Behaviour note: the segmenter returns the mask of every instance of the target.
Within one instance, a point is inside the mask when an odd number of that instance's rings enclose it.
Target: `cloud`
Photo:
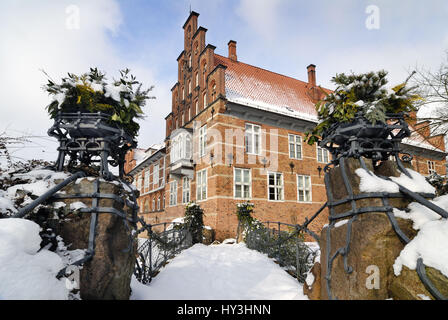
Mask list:
[[[153,105],[152,113],[160,116],[159,108],[153,108],[169,101],[162,92],[170,90],[156,83],[153,73],[145,63],[124,61],[121,57],[114,43],[115,38],[119,35],[123,19],[118,3],[114,0],[46,1],[22,1],[13,0],[0,3],[0,38],[2,42],[0,53],[0,90],[1,104],[0,131],[7,128],[9,132],[24,132],[35,135],[44,136],[51,123],[45,109],[51,99],[41,88],[46,82],[46,76],[39,70],[44,69],[54,80],[59,81],[67,72],[82,73],[95,66],[106,72],[109,78],[118,76],[118,70],[129,67],[146,88],[155,83],[156,87],[153,93],[158,93],[159,99],[155,102],[150,101],[149,105]],[[25,158],[33,157],[54,160],[56,156],[56,144],[41,140],[42,148],[25,149],[18,153]],[[146,119],[142,124],[142,135],[155,137],[146,128],[164,130],[164,123],[157,125],[152,119]],[[164,134],[159,134],[158,139],[164,138]]]
[[[281,21],[280,9],[286,4],[287,0],[241,0],[236,10],[236,14],[242,18],[254,32],[258,33],[259,36],[271,40],[277,35]]]

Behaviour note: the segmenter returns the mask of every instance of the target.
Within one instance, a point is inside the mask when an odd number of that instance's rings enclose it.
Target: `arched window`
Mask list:
[[[205,109],[207,105],[207,94],[208,93],[204,92],[203,97],[203,109]]]
[[[147,198],[145,201],[144,208],[144,212],[149,212],[149,201]]]
[[[196,72],[195,81],[195,86],[196,88],[199,84],[199,74],[200,73]]]
[[[216,96],[216,82],[213,80],[211,84],[211,99],[212,97],[211,101],[213,102],[215,100]]]

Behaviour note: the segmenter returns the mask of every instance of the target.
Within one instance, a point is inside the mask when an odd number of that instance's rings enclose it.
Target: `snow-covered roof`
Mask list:
[[[220,64],[226,66],[225,74],[226,98],[228,101],[260,109],[314,122],[318,122],[317,113],[315,107],[315,101],[312,97],[312,89],[309,83],[237,61],[233,61],[228,58],[215,54],[214,60],[216,65]],[[329,92],[328,88],[323,90]]]

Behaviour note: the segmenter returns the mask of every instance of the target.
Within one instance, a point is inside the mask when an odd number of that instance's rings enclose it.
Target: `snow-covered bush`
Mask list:
[[[198,204],[191,202],[186,206],[185,213],[184,224],[188,227],[192,237],[192,244],[202,243],[203,238],[203,229],[204,225],[203,220],[204,213],[202,208]]]
[[[147,96],[153,87],[142,91],[142,84],[136,80],[135,76],[131,75],[129,69],[121,70],[120,72],[121,78],[108,83],[104,73],[102,73],[95,68],[91,68],[89,72],[79,76],[68,72],[68,77],[62,78],[62,83],[58,84],[49,78],[48,84],[43,86],[43,89],[53,96],[53,101],[46,107],[49,113],[51,118],[55,118],[59,112],[70,113],[78,112],[89,113],[102,112],[110,115],[110,123],[124,129],[127,133],[133,137],[138,135],[139,125],[135,120],[143,116],[143,112],[142,107],[146,104],[146,100],[154,97]]]
[[[421,99],[415,92],[415,87],[408,87],[407,84],[409,78],[404,82],[390,89],[387,86],[388,81],[386,78],[387,72],[383,70],[376,72],[371,72],[363,74],[353,74],[347,75],[343,73],[339,74],[332,78],[332,82],[337,85],[336,89],[331,93],[326,95],[324,99],[316,104],[316,108],[320,122],[310,133],[307,133],[307,143],[312,144],[318,141],[320,136],[334,124],[341,123],[348,123],[352,122],[357,114],[361,114],[369,121],[373,124],[386,121],[386,113],[398,113],[403,112],[405,113],[416,110],[415,101]]]

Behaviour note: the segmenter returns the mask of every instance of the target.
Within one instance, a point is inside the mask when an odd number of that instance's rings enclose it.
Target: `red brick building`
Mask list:
[[[237,203],[248,200],[255,204],[255,216],[262,221],[302,222],[326,202],[323,167],[330,161],[328,151],[304,143],[304,133],[314,127],[318,120],[314,105],[322,96],[316,84],[316,66],[311,64],[307,67],[308,75],[307,81],[298,80],[238,61],[236,41],[228,41],[228,57],[215,53],[216,47],[206,43],[207,29],[198,26],[198,13],[192,12],[183,26],[184,34],[184,49],[178,57],[178,81],[172,88],[172,110],[166,117],[166,137],[164,145],[142,150],[135,150],[127,155],[127,170],[134,176],[137,187],[141,193],[139,200],[140,212],[149,223],[165,222],[184,215],[185,205],[192,200],[198,203],[205,211],[205,223],[215,229],[218,241],[236,235],[237,221],[235,213]],[[403,149],[414,155],[413,165],[416,170],[424,174],[434,171],[445,175],[444,136],[429,137],[425,124],[412,122],[411,126],[415,130],[410,138],[403,142]],[[314,225],[316,232],[328,220],[323,214]]]

